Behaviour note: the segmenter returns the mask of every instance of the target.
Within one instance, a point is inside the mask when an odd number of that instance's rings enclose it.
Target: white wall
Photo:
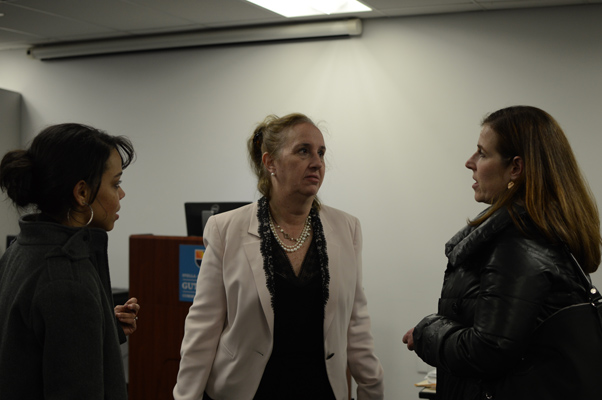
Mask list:
[[[364,277],[378,353],[386,370],[386,399],[416,399],[418,390],[412,384],[423,376],[417,372],[418,359],[401,345],[401,336],[427,314],[435,311],[446,260],[442,252],[445,241],[484,206],[474,203],[471,174],[463,165],[476,147],[480,119],[487,113],[508,105],[525,104],[541,107],[557,118],[565,130],[597,198],[602,200],[602,178],[599,173],[602,77],[602,5],[416,17],[364,21],[364,35],[355,39],[219,47],[49,62],[28,59],[23,50],[0,51],[0,87],[24,94],[23,131],[27,139],[48,124],[70,121],[84,122],[133,139],[139,158],[125,173],[121,217],[110,237],[110,260],[114,286],[128,286],[128,236],[137,233],[185,235],[184,201],[256,200],[255,183],[246,162],[245,141],[253,128],[266,114],[300,111],[323,123],[327,141],[329,166],[321,196],[324,202],[359,216],[364,228]],[[602,286],[602,277],[593,275],[598,286]]]
[[[0,89],[0,157],[9,151],[19,147],[20,134],[21,94],[3,89]],[[15,235],[18,231],[18,213],[5,193],[0,193],[0,255],[4,252],[6,245],[6,241],[7,235]]]

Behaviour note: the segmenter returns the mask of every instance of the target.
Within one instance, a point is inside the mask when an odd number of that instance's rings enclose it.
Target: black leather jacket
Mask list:
[[[528,374],[521,365],[529,352],[539,345],[532,340],[534,331],[544,319],[565,306],[586,301],[587,294],[580,284],[565,247],[550,243],[535,227],[523,209],[515,208],[527,226],[523,231],[515,225],[507,209],[499,210],[478,227],[465,226],[446,244],[447,266],[437,314],[427,316],[415,327],[413,335],[417,354],[427,363],[437,368],[437,393],[440,400],[500,399],[507,397],[495,395],[495,386],[515,373]],[[541,377],[546,381],[563,380],[563,376]],[[523,398],[513,395],[512,400]]]

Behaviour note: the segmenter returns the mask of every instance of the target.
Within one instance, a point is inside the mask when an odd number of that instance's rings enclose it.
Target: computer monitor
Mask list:
[[[14,239],[16,239],[16,235],[7,235],[6,242],[6,250],[11,245]]]
[[[202,236],[206,223],[210,216],[219,213],[236,209],[245,205],[250,204],[250,202],[185,202],[185,212],[187,232],[187,236]]]

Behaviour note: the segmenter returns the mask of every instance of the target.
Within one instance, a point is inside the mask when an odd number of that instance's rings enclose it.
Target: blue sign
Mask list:
[[[205,251],[205,247],[201,245],[187,245],[181,244],[179,254],[179,300],[185,302],[192,302],[196,292],[196,287],[198,275],[202,260]]]

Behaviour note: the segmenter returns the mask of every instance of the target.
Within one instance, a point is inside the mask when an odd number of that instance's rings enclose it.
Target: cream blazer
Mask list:
[[[204,390],[214,400],[238,400],[253,399],[272,351],[273,341],[274,317],[270,294],[267,288],[258,232],[257,202],[232,211],[215,215],[208,220],[204,233],[205,252],[199,273],[195,297],[185,322],[185,333],[181,348],[181,359],[177,382],[173,392],[175,400],[201,400]],[[325,308],[324,331],[324,351],[328,377],[337,400],[346,400],[348,396],[346,370],[348,365],[358,387],[357,400],[384,399],[383,368],[375,355],[366,300],[362,286],[362,236],[359,220],[351,215],[327,206],[322,206],[320,217],[324,230],[330,271],[329,298]]]

